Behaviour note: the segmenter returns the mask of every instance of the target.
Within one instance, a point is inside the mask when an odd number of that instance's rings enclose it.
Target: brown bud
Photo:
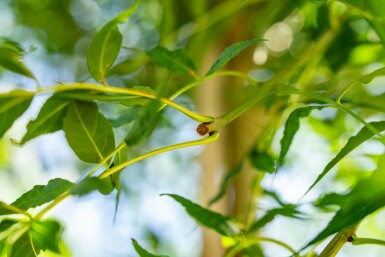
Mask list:
[[[203,136],[207,134],[208,132],[209,134],[209,127],[206,125],[208,124],[202,123],[200,124],[199,124],[196,130],[199,135]]]
[[[350,236],[347,238],[347,242],[353,242],[353,240],[354,240],[352,236]]]

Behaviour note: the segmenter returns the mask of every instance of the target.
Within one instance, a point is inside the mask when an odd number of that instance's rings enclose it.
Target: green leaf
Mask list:
[[[92,163],[99,163],[115,149],[114,134],[110,122],[100,113],[96,104],[92,102],[72,101],[69,106],[64,121],[64,130],[68,143],[75,153],[82,161]]]
[[[4,240],[0,240],[0,256],[2,257],[6,256],[7,245],[6,240],[7,239],[2,239]]]
[[[185,49],[179,49],[171,51],[163,47],[157,47],[147,52],[147,53],[151,58],[154,62],[160,66],[164,67],[170,71],[182,75],[188,75],[196,76],[194,64],[191,59],[186,52]]]
[[[274,220],[276,216],[285,216],[285,217],[301,219],[301,216],[298,215],[302,214],[296,208],[298,207],[295,205],[286,205],[286,206],[269,210],[260,218],[254,223],[252,224],[248,230],[248,233],[253,233],[269,223]]]
[[[222,215],[222,214],[214,212],[204,208],[197,204],[196,204],[189,200],[177,195],[173,194],[161,194],[166,195],[171,197],[182,205],[185,209],[188,214],[198,222],[203,225],[214,230],[220,234],[226,236],[230,237],[235,236],[239,233],[239,228],[232,222],[230,218]]]
[[[62,129],[63,125],[63,118],[65,115],[67,107],[70,101],[67,99],[60,98],[54,95],[45,102],[40,111],[36,119],[29,122],[27,126],[27,131],[19,144],[23,144],[30,140],[35,138],[43,134],[52,133]]]
[[[220,190],[219,191],[209,202],[209,206],[210,206],[221,199],[225,194],[227,190],[227,189],[231,183],[240,172],[242,171],[243,163],[242,163],[238,165],[233,169],[227,173],[221,184]]]
[[[32,73],[24,64],[21,60],[22,54],[21,55],[22,50],[14,45],[7,43],[5,44],[0,45],[0,66],[8,70],[16,73],[33,79],[36,81],[36,79]]]
[[[315,109],[319,109],[319,110],[325,107],[326,106],[305,106],[307,107],[302,107],[295,110],[290,114],[285,124],[285,126],[282,139],[280,140],[281,150],[278,159],[276,170],[277,171],[283,166],[285,159],[293,140],[295,135],[299,129],[300,125],[300,119],[309,116],[310,113]]]
[[[141,1],[142,0],[136,0],[134,4],[130,7],[123,11],[118,14],[115,19],[117,23],[123,23],[127,21],[133,14],[135,12]]]
[[[118,28],[117,23],[114,19],[103,26],[100,31],[95,34],[89,46],[87,56],[87,62],[88,68],[91,74],[95,80],[101,82],[105,85],[105,76],[109,69],[115,61],[119,53],[121,47],[122,41],[122,35]]]
[[[158,100],[152,100],[149,104],[145,106],[141,109],[139,114],[134,121],[134,122],[130,131],[127,135],[124,140],[128,146],[133,146],[141,142],[151,136],[157,125],[160,119],[162,112],[158,111],[160,105]]]
[[[369,126],[365,126],[354,136],[350,137],[347,143],[346,144],[340,151],[326,166],[322,172],[317,178],[313,184],[309,187],[305,194],[306,194],[325,176],[339,161],[356,148],[363,143],[375,135],[373,133],[368,127]],[[379,121],[377,122],[372,122],[368,123],[369,125],[373,127],[379,132],[381,132],[385,130],[385,121]]]
[[[59,253],[59,242],[61,235],[63,229],[59,223],[55,221],[49,220],[51,221],[39,221],[33,220],[30,231],[30,236],[34,245],[34,249],[39,249],[39,251],[49,250],[53,252]]]
[[[262,171],[273,174],[275,170],[275,166],[274,159],[266,152],[262,152],[252,151],[250,155],[251,160],[252,164],[257,170]]]
[[[4,215],[13,214],[19,213],[17,211],[12,208],[12,206],[9,206],[9,205],[5,203],[0,201],[0,215]]]
[[[70,181],[59,178],[56,178],[49,181],[47,185],[36,185],[30,190],[25,193],[14,202],[13,201],[12,205],[22,209],[26,210],[30,208],[36,207],[53,200],[60,196],[70,189],[74,185]]]
[[[254,38],[253,39],[246,41],[242,42],[238,42],[232,45],[225,49],[216,61],[212,66],[205,76],[208,76],[214,73],[221,68],[240,53],[246,49],[253,44],[259,41],[264,41],[264,39],[260,39]]]
[[[24,233],[12,246],[11,255],[10,253],[9,257],[36,257],[33,247],[31,243],[32,242],[31,240],[28,232]]]
[[[134,5],[122,12],[118,14],[115,18],[104,25],[94,36],[89,46],[87,56],[87,62],[88,68],[91,74],[95,80],[106,84],[105,77],[112,65],[115,61],[119,53],[122,43],[122,35],[118,28],[118,23],[124,22],[134,13],[138,6],[141,0],[137,0]]]
[[[102,179],[100,179],[96,177],[87,177],[73,186],[71,190],[71,194],[81,196],[88,194],[93,191],[98,190],[101,194],[106,195],[110,194],[113,190],[114,188],[110,178]]]
[[[140,246],[136,240],[132,239],[132,243],[136,252],[137,252],[140,257],[169,257],[165,255],[155,255],[149,252]]]
[[[333,234],[351,226],[362,220],[364,218],[375,211],[385,206],[385,186],[384,188],[385,180],[385,167],[379,167],[379,170],[375,171],[369,178],[359,180],[355,187],[351,191],[350,193],[346,195],[340,209],[331,220],[324,230],[323,230],[312,240],[306,245],[303,249],[320,241]]]
[[[5,219],[1,221],[0,222],[0,233],[7,230],[9,228],[15,224],[19,223],[15,220],[9,219]]]
[[[21,116],[29,107],[34,96],[28,95],[27,91],[20,90],[16,90],[11,92],[6,96],[0,98],[0,139],[7,130],[11,127],[15,120]],[[24,96],[18,93],[22,93],[24,92],[27,94]]]

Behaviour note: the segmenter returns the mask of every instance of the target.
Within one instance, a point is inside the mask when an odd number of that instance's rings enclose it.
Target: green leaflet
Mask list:
[[[140,257],[169,257],[165,255],[155,255],[149,252],[140,246],[136,240],[134,239],[132,239],[132,243],[136,252],[137,252]]]
[[[100,113],[96,104],[92,102],[72,101],[68,107],[67,113],[65,117],[63,126],[66,138],[70,146],[75,153],[82,161],[92,163],[99,163],[115,149],[114,134],[110,122]]]
[[[69,100],[58,97],[54,95],[45,102],[40,111],[36,119],[29,122],[27,126],[27,131],[19,144],[23,144],[30,140],[35,138],[43,134],[52,133],[62,129],[63,125],[63,118],[65,115],[67,107],[69,103]]]
[[[239,233],[239,228],[232,222],[230,218],[222,215],[222,214],[214,212],[204,208],[197,204],[196,204],[189,200],[177,195],[173,194],[161,194],[166,195],[171,197],[182,205],[185,209],[188,214],[198,222],[203,225],[214,230],[220,234],[226,236],[230,237],[235,236]]]
[[[28,232],[26,232],[12,245],[12,249],[10,255],[7,256],[12,257],[36,257],[32,244],[31,245],[32,241],[31,240]]]
[[[105,76],[109,69],[115,61],[119,53],[121,47],[122,41],[122,35],[118,28],[116,21],[112,20],[103,26],[94,36],[90,44],[87,55],[87,62],[88,68],[91,74],[96,81],[101,82],[105,85]]]
[[[214,73],[221,68],[240,53],[246,49],[253,44],[259,41],[264,41],[264,39],[260,39],[254,38],[253,39],[246,41],[242,42],[238,42],[232,45],[225,49],[216,61],[211,67],[205,76],[208,76]]]
[[[185,49],[179,49],[171,51],[163,47],[157,47],[147,52],[147,53],[151,58],[154,62],[160,66],[164,67],[170,71],[176,73],[176,74],[196,76],[194,64],[191,59],[186,53]]]
[[[274,160],[271,155],[266,152],[261,152],[253,151],[250,153],[250,157],[252,164],[258,171],[270,173],[270,174],[274,173],[275,169],[275,165]]]
[[[118,24],[126,21],[134,12],[138,6],[140,1],[137,0],[133,6],[122,12],[118,14],[115,18],[104,25],[94,36],[89,46],[87,56],[87,62],[88,68],[92,76],[95,80],[106,84],[105,78],[107,73],[112,65],[115,61],[119,53],[122,43],[122,35],[118,28]]]
[[[104,179],[100,179],[96,177],[87,177],[73,186],[71,190],[71,194],[81,196],[91,193],[93,191],[98,190],[101,194],[106,195],[110,194],[114,188],[110,178]]]
[[[210,206],[221,199],[225,194],[230,184],[237,175],[242,171],[243,163],[242,163],[238,165],[233,169],[227,173],[221,184],[220,190],[219,191],[209,202],[209,206]]]
[[[10,96],[2,97],[0,99],[0,137],[2,137],[7,130],[11,127],[15,120],[21,116],[29,107],[34,96],[28,94],[26,91],[20,90],[15,90],[7,94]],[[17,93],[23,93],[25,91],[26,95],[19,94]]]
[[[5,44],[0,45],[0,67],[4,67],[3,68],[16,73],[33,79],[36,81],[36,79],[32,73],[24,64],[21,60],[22,54],[22,49],[19,48],[12,44],[8,43],[3,43]]]
[[[9,228],[15,224],[19,223],[18,222],[14,220],[10,219],[5,219],[1,221],[0,222],[0,233],[7,230]]]
[[[385,167],[379,167],[379,170],[375,171],[369,178],[359,180],[356,185],[349,194],[346,195],[343,202],[341,202],[341,208],[335,215],[324,230],[323,230],[303,248],[303,249],[320,241],[331,235],[355,224],[367,216],[380,208],[385,206],[385,186],[384,188],[385,180]]]
[[[365,126],[354,136],[350,137],[347,143],[346,144],[340,151],[326,166],[322,172],[317,178],[315,181],[309,188],[306,192],[305,195],[332,169],[338,162],[353,150],[363,143],[375,135],[373,133],[367,126]],[[368,123],[369,125],[374,127],[377,131],[381,132],[385,130],[385,121],[380,121],[378,122],[372,122]]]
[[[285,159],[293,140],[295,135],[299,129],[300,125],[300,119],[306,117],[315,109],[319,109],[319,110],[325,107],[326,106],[308,106],[304,107],[298,108],[291,113],[286,121],[282,139],[280,140],[281,150],[278,159],[276,170],[276,172],[281,168],[284,163]]]
[[[53,252],[59,253],[59,242],[61,235],[63,229],[59,223],[55,221],[51,220],[47,221],[39,221],[33,220],[31,225],[30,232],[30,236],[34,245],[34,249],[40,249],[40,251],[44,251],[48,249]]]
[[[60,178],[56,178],[49,181],[47,185],[36,185],[30,190],[25,193],[16,200],[11,205],[18,207],[18,208],[26,210],[30,208],[36,207],[53,200],[60,196],[70,189],[73,185],[73,183],[69,181]]]

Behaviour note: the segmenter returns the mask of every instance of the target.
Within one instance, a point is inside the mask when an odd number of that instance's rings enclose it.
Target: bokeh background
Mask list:
[[[185,47],[196,64],[198,71],[203,74],[225,47],[238,41],[257,37],[269,40],[247,50],[225,67],[247,73],[259,82],[267,80],[299,58],[310,45],[319,43],[318,38],[337,23],[340,27],[322,52],[310,57],[302,77],[300,72],[284,83],[303,83],[305,89],[326,91],[331,97],[340,84],[345,84],[359,72],[368,72],[383,66],[384,56],[383,45],[377,32],[361,13],[338,1],[223,0],[143,0],[138,10],[128,22],[119,26],[123,36],[123,46],[116,65],[107,78],[110,85],[121,87],[143,85],[155,88],[166,81],[171,92],[189,82],[182,76],[171,76],[150,62],[144,52],[160,44],[172,48]],[[77,257],[92,256],[135,256],[130,239],[135,238],[148,249],[172,256],[195,257],[214,257],[223,254],[220,237],[199,227],[176,203],[159,195],[163,193],[175,193],[204,204],[215,195],[224,176],[252,151],[264,150],[278,157],[284,122],[299,100],[294,97],[288,101],[294,105],[284,112],[268,103],[254,108],[225,129],[220,141],[207,147],[193,147],[156,156],[127,168],[122,175],[123,192],[114,222],[115,194],[104,196],[96,193],[83,197],[67,199],[48,214],[64,225],[64,240],[69,256]],[[44,87],[60,82],[93,81],[87,70],[86,55],[89,43],[96,31],[119,12],[132,5],[132,0],[0,0],[0,36],[18,42],[25,50],[24,61]],[[66,143],[63,132],[59,132],[36,139],[22,147],[12,144],[10,139],[20,139],[25,132],[28,121],[34,118],[47,96],[40,96],[34,100],[32,108],[18,120],[0,143],[0,200],[6,202],[12,201],[36,184],[45,184],[52,178],[59,177],[74,181],[93,167],[79,161]],[[284,201],[296,204],[323,168],[361,125],[355,120],[336,110],[313,111],[310,118],[304,120],[287,158],[287,162],[278,175],[262,174],[258,177],[263,187],[277,193]],[[333,170],[316,188],[300,201],[301,209],[309,215],[306,221],[279,217],[261,231],[262,235],[281,239],[296,249],[300,248],[327,224],[333,213],[321,213],[310,204],[320,195],[327,192],[343,192],[358,180],[376,168],[376,161],[385,149],[380,142],[373,140],[362,145]],[[177,102],[208,115],[217,116],[234,107],[242,96],[245,83],[239,79],[225,77],[207,82],[187,94],[177,98]],[[167,109],[161,123],[149,141],[139,147],[141,151],[196,138],[195,131],[196,124],[172,109]],[[225,214],[243,215],[250,192],[250,184],[257,171],[250,165],[245,165],[247,170],[237,178],[222,201],[212,207]],[[360,87],[348,96],[353,100],[372,101],[384,105],[384,77],[379,77],[365,87]],[[359,231],[360,236],[385,238],[384,212],[366,218]],[[17,88],[34,89],[35,81],[1,70],[0,91],[5,92]],[[384,256],[385,250],[378,246],[367,247],[346,245],[338,256]],[[275,204],[269,196],[260,196],[255,216],[260,216]],[[287,252],[272,244],[263,244],[266,256],[289,256]],[[105,106],[101,110],[116,122],[122,115],[122,110]],[[359,113],[369,120],[384,119],[383,112]],[[117,130],[123,138],[130,124]]]

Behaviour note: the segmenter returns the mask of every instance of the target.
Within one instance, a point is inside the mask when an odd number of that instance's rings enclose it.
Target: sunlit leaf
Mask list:
[[[254,38],[252,39],[247,41],[241,42],[236,43],[232,45],[225,49],[216,61],[211,67],[209,71],[207,72],[206,76],[208,76],[214,73],[221,68],[240,53],[246,49],[253,44],[260,41],[264,41],[264,39],[260,39]]]
[[[56,178],[49,181],[47,185],[36,185],[30,190],[25,193],[12,203],[12,205],[22,209],[26,210],[30,208],[36,207],[53,200],[60,196],[70,189],[74,185],[70,181],[59,178]]]
[[[232,170],[227,173],[221,184],[219,192],[209,201],[209,206],[210,206],[221,199],[225,194],[228,188],[231,183],[240,172],[242,171],[243,163],[242,163],[238,165]]]
[[[364,218],[375,211],[385,206],[385,186],[384,188],[385,180],[385,170],[383,166],[382,169],[376,171],[368,178],[359,180],[357,184],[350,193],[346,195],[340,209],[331,220],[324,230],[323,230],[312,240],[303,248],[305,248],[318,242],[333,234],[351,226],[362,220]]]
[[[39,136],[43,134],[52,133],[62,129],[63,125],[63,118],[65,115],[67,107],[69,103],[69,100],[61,98],[53,96],[47,100],[42,107],[36,119],[29,122],[27,126],[27,131],[19,144],[23,144],[30,140]]]
[[[95,80],[101,82],[105,84],[105,76],[109,69],[115,61],[119,53],[121,47],[122,41],[122,35],[118,28],[116,21],[112,20],[102,27],[94,36],[89,46],[87,57],[87,62],[88,68],[91,74]]]
[[[170,71],[178,74],[185,75],[189,74],[195,77],[195,69],[194,65],[192,61],[184,49],[179,49],[171,51],[163,47],[157,47],[147,52],[147,54],[151,57],[154,62],[160,66],[164,67]]]
[[[133,6],[122,12],[118,14],[115,18],[104,25],[94,36],[89,46],[87,56],[87,62],[88,68],[91,74],[95,80],[106,84],[105,78],[107,73],[116,59],[120,51],[122,43],[122,35],[118,28],[118,23],[124,22],[134,13],[140,2],[137,0]]]
[[[107,195],[111,193],[114,188],[110,178],[104,179],[100,179],[96,177],[87,177],[73,186],[71,190],[71,194],[81,196],[91,193],[91,192],[96,190],[100,192],[102,194]]]
[[[30,235],[35,248],[39,249],[42,251],[49,250],[53,252],[59,253],[59,242],[61,235],[63,229],[59,223],[55,221],[51,220],[47,221],[37,221],[33,220],[30,231]]]
[[[12,246],[11,255],[10,253],[9,257],[36,257],[32,244],[31,245],[32,241],[31,240],[28,232],[24,233]]]
[[[11,127],[15,120],[21,116],[29,107],[34,96],[28,95],[26,91],[17,90],[10,93],[9,96],[0,97],[0,137],[2,137],[7,130]],[[26,95],[19,94],[11,95],[16,92],[25,92]]]
[[[132,239],[132,243],[134,247],[135,250],[140,257],[169,257],[165,255],[156,255],[149,252],[140,246],[136,240]]]
[[[326,166],[322,172],[317,178],[313,184],[308,189],[305,194],[306,194],[325,176],[339,161],[356,148],[363,143],[375,135],[373,133],[367,126],[365,126],[354,136],[350,137],[347,143],[346,144],[340,151]],[[372,122],[368,123],[369,125],[374,127],[378,132],[381,132],[385,130],[385,121],[380,121],[378,122]]]
[[[284,164],[285,158],[288,152],[293,140],[295,135],[298,131],[300,126],[300,119],[306,117],[315,109],[321,109],[325,107],[323,106],[305,106],[307,107],[302,107],[295,110],[290,114],[285,124],[284,133],[283,131],[283,136],[280,142],[281,148],[280,154],[279,155],[276,170],[277,172],[281,166]]]
[[[171,197],[182,205],[185,209],[187,213],[199,223],[205,226],[214,230],[220,234],[226,236],[236,236],[239,232],[239,228],[233,223],[229,217],[224,216],[220,213],[214,212],[200,206],[200,205],[196,204],[189,200],[177,195],[173,194],[163,194]]]
[[[3,68],[16,73],[33,79],[36,80],[34,76],[30,70],[25,66],[21,59],[22,55],[22,49],[19,48],[14,45],[8,43],[0,45],[0,67],[4,67]]]
[[[72,101],[69,106],[64,121],[64,131],[68,142],[70,146],[75,153],[82,161],[92,163],[98,163],[101,161],[113,151],[115,147],[114,134],[110,122],[100,113],[96,104],[92,102],[76,101]]]

